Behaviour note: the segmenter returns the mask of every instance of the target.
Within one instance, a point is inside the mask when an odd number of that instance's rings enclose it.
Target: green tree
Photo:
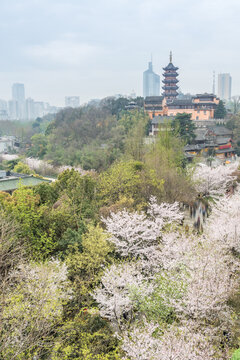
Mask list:
[[[231,109],[234,115],[238,114],[240,110],[240,96],[234,96],[233,98],[232,96],[232,101],[230,103]]]
[[[20,161],[14,166],[13,171],[14,172],[24,174],[32,174],[36,173],[34,171],[30,169],[28,165]]]
[[[191,114],[184,113],[182,114],[178,113],[172,123],[172,128],[173,134],[180,137],[184,142],[189,144],[193,141],[196,136],[194,132],[196,128],[196,127],[192,120],[191,119]]]
[[[98,185],[98,197],[100,205],[107,207],[110,207],[115,204],[120,204],[124,198],[126,198],[133,201],[134,206],[136,206],[140,209],[146,205],[151,195],[157,195],[161,193],[163,184],[162,177],[156,177],[154,171],[152,171],[142,162],[131,160],[119,161],[114,164],[105,172],[99,176]]]
[[[41,159],[43,158],[46,153],[47,149],[47,140],[44,134],[36,134],[32,136],[31,140],[32,144],[30,149],[28,151],[28,155],[30,156],[37,157]]]
[[[125,126],[127,133],[125,144],[125,154],[130,157],[137,161],[142,161],[144,156],[146,146],[145,145],[144,141],[147,134],[149,119],[148,115],[142,111],[132,111],[128,116],[124,115],[119,122]]]
[[[62,204],[67,208],[70,215],[72,223],[77,230],[79,226],[82,226],[82,222],[88,222],[95,219],[97,211],[96,194],[96,180],[90,175],[86,175],[82,176],[78,171],[72,170],[67,170],[60,174],[57,181],[53,184],[54,189],[58,192],[59,196],[61,199],[60,204]]]
[[[225,117],[227,113],[225,106],[222,100],[220,100],[218,105],[217,105],[216,109],[214,113],[214,118],[217,119],[221,119],[225,118]]]
[[[65,322],[61,328],[60,328],[51,353],[51,360],[70,360],[74,359],[79,360],[119,360],[122,358],[119,354],[117,337],[113,335],[109,323],[100,317],[97,309],[85,308],[80,311],[74,318]]]
[[[54,232],[47,222],[45,216],[46,206],[39,206],[39,197],[35,195],[33,189],[24,187],[21,187],[13,193],[10,201],[4,201],[3,204],[7,213],[13,217],[18,225],[18,229],[17,233],[20,239],[24,239],[26,247],[27,247],[29,256],[30,256],[36,259],[44,259],[52,253],[56,246],[54,239]]]
[[[188,202],[193,200],[194,192],[190,177],[187,174],[185,167],[184,144],[180,137],[176,137],[166,126],[160,128],[158,136],[153,144],[149,145],[149,150],[145,155],[144,159],[145,165],[154,176],[157,179],[161,179],[162,183],[162,191],[156,195],[159,200],[170,202],[178,201],[181,202]]]
[[[82,236],[81,247],[81,252],[75,245],[75,253],[69,254],[67,261],[69,272],[69,276],[72,281],[75,294],[75,301],[81,306],[89,306],[89,304],[93,303],[90,293],[99,282],[104,268],[110,261],[110,255],[113,250],[112,245],[108,241],[109,236],[98,226],[95,227],[91,224],[87,226],[87,232]]]
[[[240,114],[236,114],[238,115],[233,115],[227,123],[226,127],[233,131],[233,145],[236,151],[236,153],[239,157],[240,155]]]

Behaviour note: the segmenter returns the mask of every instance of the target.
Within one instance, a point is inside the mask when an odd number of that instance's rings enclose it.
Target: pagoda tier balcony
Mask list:
[[[167,78],[162,81],[164,84],[168,84],[177,83],[180,81],[177,79],[172,78],[170,79]]]
[[[164,77],[177,77],[179,74],[176,72],[166,72],[162,74]]]
[[[165,90],[164,93],[166,95],[177,94],[179,93],[175,90]]]
[[[176,86],[163,86],[162,89],[166,91],[166,90],[170,90],[168,91],[172,90],[176,90],[180,87]]]

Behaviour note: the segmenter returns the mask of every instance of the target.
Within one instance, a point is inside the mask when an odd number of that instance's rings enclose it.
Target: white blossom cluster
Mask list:
[[[145,323],[143,327],[135,327],[130,335],[126,333],[123,337],[123,341],[122,348],[132,360],[209,360],[216,359],[221,360],[221,358],[217,355],[215,350],[211,344],[211,339],[200,331],[196,329],[192,323],[188,321],[188,324],[184,326],[172,326],[164,332],[162,336],[158,337],[154,336],[154,332],[156,332],[157,326],[152,323]]]
[[[44,343],[44,337],[48,335],[56,324],[60,321],[62,316],[64,303],[71,298],[72,293],[67,278],[67,266],[56,259],[46,264],[23,264],[13,271],[9,280],[9,286],[4,295],[5,297],[4,306],[1,313],[1,320],[4,331],[2,335],[2,343],[4,344],[1,350],[12,351],[14,355],[20,354],[34,344],[40,346]],[[7,357],[13,359],[13,357]]]
[[[240,252],[240,190],[236,190],[234,195],[230,196],[225,196],[220,199],[216,204],[213,209],[207,225],[206,232],[209,237],[215,241],[221,240],[223,247],[224,245],[229,249],[233,249],[238,252]]]
[[[35,158],[28,158],[24,159],[24,161],[29,167],[29,168],[33,170],[38,171],[51,172],[49,173],[55,172],[59,174],[66,170],[69,170],[74,169],[74,170],[79,172],[81,175],[85,175],[87,173],[80,167],[75,167],[64,165],[66,166],[55,167],[46,161]]]
[[[221,165],[217,166],[219,167],[212,168],[204,164],[198,164],[193,174],[193,179],[195,182],[195,187],[198,193],[204,195],[208,195],[215,196],[224,195],[229,186],[233,184],[233,182],[236,178],[235,173],[239,166],[239,162],[237,161],[231,164]]]
[[[113,236],[110,239],[115,245],[120,255],[125,257],[132,256],[136,257],[141,256],[149,259],[156,250],[157,252],[158,241],[162,233],[163,228],[168,224],[181,221],[184,215],[180,212],[178,203],[170,204],[165,203],[158,205],[155,197],[151,197],[147,214],[134,212],[134,214],[125,210],[117,213],[113,213],[106,219],[102,218],[103,223],[105,223],[107,231]]]
[[[124,314],[125,318],[129,317],[134,305],[130,295],[131,289],[135,288],[140,289],[142,294],[146,296],[151,293],[152,289],[151,285],[148,284],[141,272],[137,263],[124,263],[116,265],[114,263],[110,268],[106,270],[101,280],[101,286],[95,290],[93,295],[95,299],[99,304],[101,316],[117,323],[120,328],[121,326],[121,319]]]

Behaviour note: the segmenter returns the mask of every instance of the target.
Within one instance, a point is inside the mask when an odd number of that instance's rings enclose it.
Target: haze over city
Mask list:
[[[153,70],[162,77],[162,67],[169,62],[169,51],[173,50],[173,63],[179,67],[179,85],[182,92],[212,92],[212,71],[231,73],[233,80],[232,95],[240,94],[239,51],[237,46],[239,35],[238,19],[240,7],[239,0],[193,2],[189,0],[162,2],[155,0],[134,0],[130,2],[123,0],[112,1],[108,0],[79,1],[75,0],[54,0],[50,2],[43,0],[12,0],[8,2],[4,0],[1,2],[0,25],[1,30],[0,85],[0,98],[8,100],[11,96],[11,85],[15,82],[24,83],[27,95],[42,101],[47,101],[54,105],[63,106],[65,95],[78,95],[83,103],[93,98],[98,98],[118,94],[129,94],[134,90],[137,95],[142,95],[142,74],[153,53]]]

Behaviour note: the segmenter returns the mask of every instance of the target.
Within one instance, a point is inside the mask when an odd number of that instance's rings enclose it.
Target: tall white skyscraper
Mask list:
[[[144,99],[146,96],[159,96],[160,94],[160,76],[153,72],[152,61],[148,63],[148,68],[143,74],[143,95]]]
[[[223,74],[218,74],[218,97],[222,100],[229,100],[231,99],[231,95],[232,79],[229,73],[221,73]]]
[[[21,101],[25,101],[25,91],[24,84],[18,83],[14,83],[12,86],[12,100],[23,102]]]

